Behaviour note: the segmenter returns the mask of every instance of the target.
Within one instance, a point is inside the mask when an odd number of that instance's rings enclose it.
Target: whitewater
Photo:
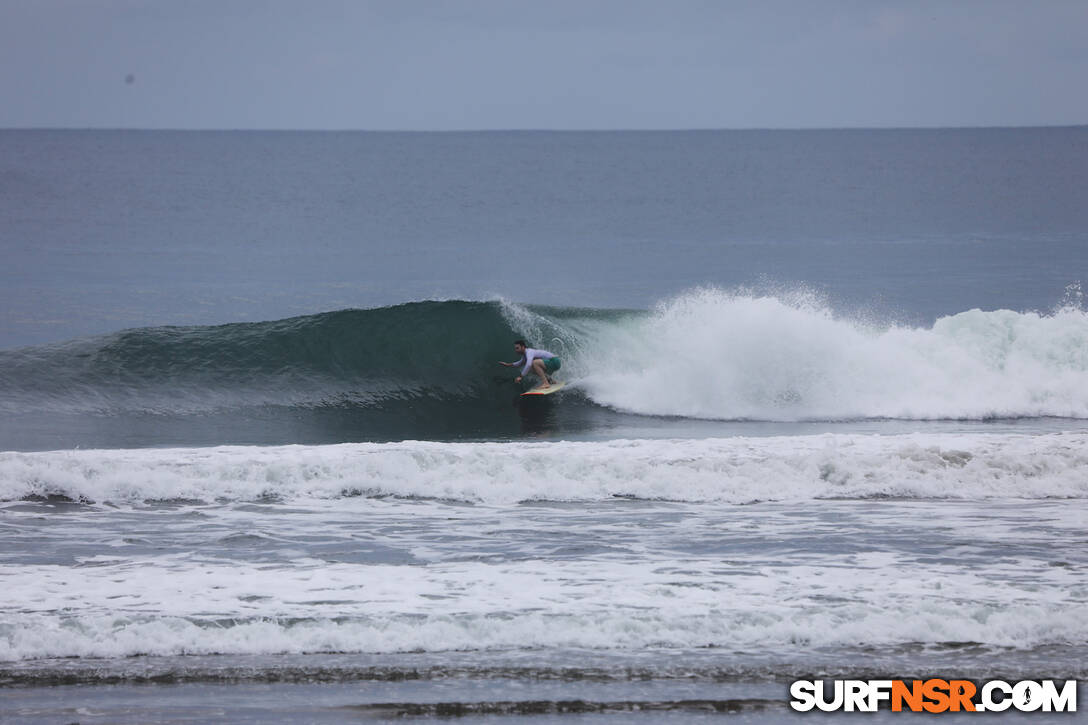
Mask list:
[[[638,413],[728,419],[742,418],[766,420],[897,418],[903,419],[1058,417],[1088,417],[1088,314],[1078,307],[1066,305],[1050,313],[970,310],[940,318],[929,328],[876,324],[868,320],[837,317],[827,305],[803,290],[778,297],[706,288],[661,303],[647,317],[621,325],[582,324],[574,349],[587,351],[576,359],[583,383],[593,401]]]
[[[981,500],[992,498],[1088,498],[1088,433],[1027,435],[834,435],[684,440],[617,440],[602,442],[503,443],[452,443],[415,441],[312,446],[66,451],[37,453],[0,453],[0,500],[60,499],[117,505],[137,505],[157,501],[280,501],[288,503],[315,498],[391,497],[505,504],[536,501],[601,501],[616,497],[686,502],[800,501],[823,498],[922,498]]]

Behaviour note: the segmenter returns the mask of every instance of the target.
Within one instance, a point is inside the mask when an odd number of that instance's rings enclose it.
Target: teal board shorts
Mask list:
[[[561,366],[561,361],[559,357],[552,357],[544,360],[543,362],[546,373],[550,374],[556,372]]]

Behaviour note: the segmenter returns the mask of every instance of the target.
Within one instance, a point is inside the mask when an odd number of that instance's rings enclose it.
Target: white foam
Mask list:
[[[660,304],[648,315],[619,321],[563,320],[563,333],[555,332],[555,323],[508,304],[504,309],[512,323],[541,335],[565,338],[572,353],[564,368],[595,402],[630,412],[718,419],[805,420],[872,418],[935,419],[980,419],[994,417],[1088,417],[1088,312],[1070,305],[1046,315],[1029,312],[971,310],[937,320],[933,327],[874,326],[866,322],[836,317],[828,306],[806,291],[768,295],[700,288]]]
[[[829,435],[723,439],[524,443],[464,443],[416,442],[307,446],[65,451],[0,454],[0,499],[15,500],[31,496],[63,495],[73,499],[119,503],[177,499],[252,500],[270,496],[286,498],[331,498],[359,494],[448,499],[502,504],[530,500],[590,501],[626,496],[648,499],[742,503],[758,500],[800,500],[825,497],[864,497],[883,496],[979,499],[1002,497],[1088,497],[1088,433],[1027,435],[971,434]]]
[[[1085,644],[1088,603],[1068,592],[1080,575],[1058,567],[1018,573],[1025,577],[1010,576],[1008,562],[973,568],[898,560],[892,555],[862,556],[838,555],[807,565],[795,561],[779,565],[658,557],[645,561],[522,561],[492,565],[476,562],[422,566],[367,565],[302,561],[287,565],[240,567],[232,563],[174,557],[77,568],[53,566],[0,566],[0,575],[12,607],[0,625],[0,660],[79,656],[84,657],[226,653],[389,652],[552,648],[620,649],[722,647],[730,650],[760,648],[784,651],[823,646],[861,646],[972,641],[995,646],[1032,647],[1049,644]]]

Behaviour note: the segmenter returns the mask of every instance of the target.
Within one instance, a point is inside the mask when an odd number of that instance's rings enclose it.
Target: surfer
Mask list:
[[[531,369],[541,381],[540,388],[545,389],[549,388],[551,383],[556,382],[548,375],[557,371],[561,366],[561,362],[558,356],[548,351],[528,348],[525,341],[520,339],[514,342],[514,350],[522,357],[515,362],[511,363],[500,361],[501,366],[514,367],[522,365],[521,375],[516,378],[516,382],[521,382],[523,378]]]

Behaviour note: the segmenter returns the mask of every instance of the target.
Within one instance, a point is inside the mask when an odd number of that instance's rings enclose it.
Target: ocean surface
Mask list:
[[[1063,128],[803,131],[374,133],[0,131],[0,720],[25,723],[340,722],[453,716],[459,722],[804,721],[787,706],[792,680],[877,678],[1082,679],[1088,676],[1088,271],[1088,127]],[[507,362],[517,337],[560,354],[565,392],[526,400]]]

